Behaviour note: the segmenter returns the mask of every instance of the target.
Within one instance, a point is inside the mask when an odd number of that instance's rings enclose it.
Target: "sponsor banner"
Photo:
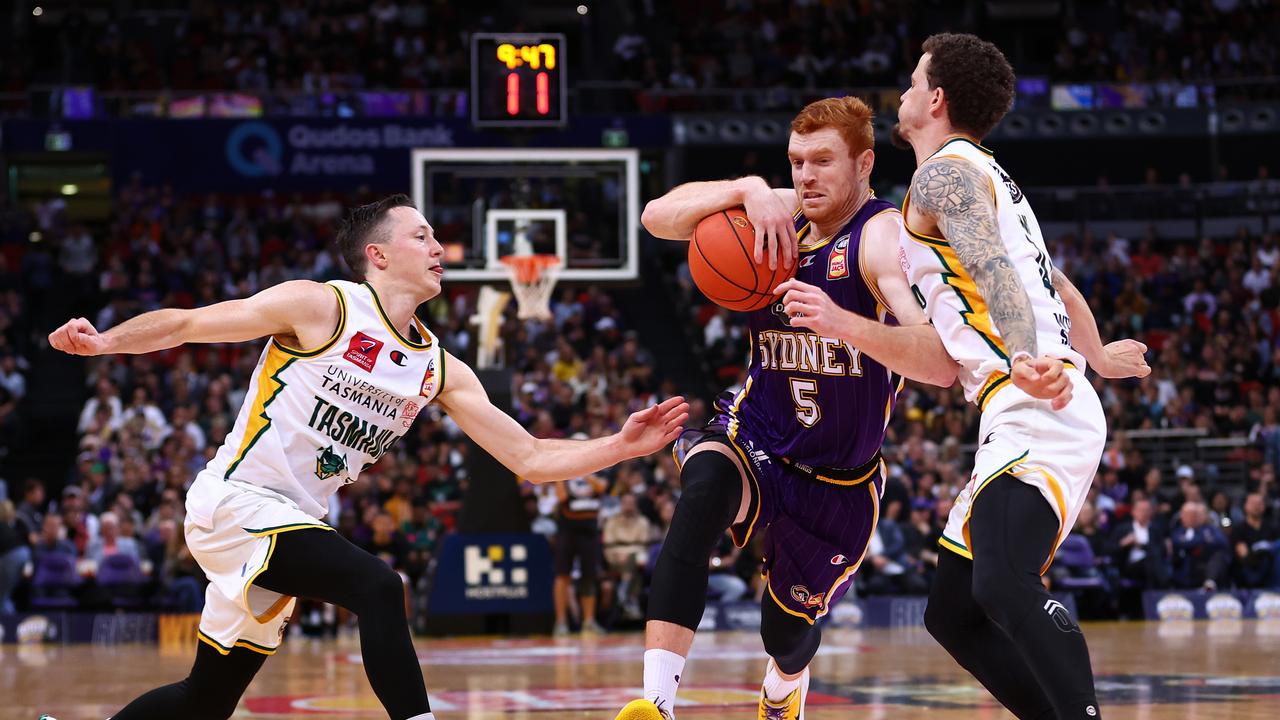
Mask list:
[[[511,147],[514,135],[500,131],[480,131],[459,119],[422,117],[389,119],[350,118],[193,119],[189,120],[143,119],[49,121],[17,119],[0,123],[1,150],[29,154],[55,148],[62,151],[107,153],[117,183],[125,184],[137,172],[147,184],[167,183],[183,192],[327,191],[366,188],[376,191],[407,191],[411,185],[410,154],[413,148],[468,147]],[[623,129],[635,147],[665,147],[671,143],[671,121],[665,116],[579,116],[567,128],[518,135],[522,147],[600,147],[606,130]]]
[[[476,615],[502,613],[519,614],[545,613],[551,611],[553,571],[550,548],[545,538],[537,534],[474,533],[445,536],[441,549],[427,612],[432,616],[449,615]]]
[[[1150,590],[1143,593],[1145,617],[1150,620],[1171,621],[1194,620],[1228,621],[1245,619],[1280,620],[1280,590],[1245,590],[1223,591],[1185,590]]]
[[[157,640],[157,615],[150,613],[100,613],[34,612],[5,615],[0,615],[0,643],[13,644],[72,644],[89,643],[107,645],[123,643],[153,642]]]

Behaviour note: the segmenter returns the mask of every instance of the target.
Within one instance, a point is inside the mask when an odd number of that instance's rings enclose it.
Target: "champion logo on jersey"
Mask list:
[[[389,353],[390,360],[395,364],[402,367],[405,365],[406,355],[398,350],[394,350]]]
[[[840,555],[836,555],[831,558],[830,563],[831,565],[836,566],[842,565],[848,563],[848,558],[841,554]]]
[[[836,280],[846,278],[849,274],[848,251],[849,235],[844,235],[837,241],[829,259],[827,278],[829,280]]]
[[[366,371],[372,372],[384,343],[361,332],[357,332],[350,342],[348,350],[344,353],[344,358]]]
[[[816,254],[810,254],[802,258],[799,265],[800,268],[805,268],[811,266],[817,258]]]

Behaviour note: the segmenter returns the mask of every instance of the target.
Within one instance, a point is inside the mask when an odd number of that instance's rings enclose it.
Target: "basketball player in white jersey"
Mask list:
[[[944,532],[937,574],[925,615],[925,626],[953,657],[1019,718],[1095,719],[1100,716],[1086,643],[1076,622],[1048,594],[1040,580],[1083,505],[1106,440],[1106,421],[1099,399],[1084,374],[1086,356],[1103,377],[1144,376],[1150,372],[1142,358],[1145,346],[1127,339],[1101,348],[1089,306],[1052,263],[1030,203],[981,142],[1012,106],[1014,72],[997,47],[972,35],[940,34],[926,40],[909,88],[902,96],[895,136],[914,149],[918,165],[902,209],[904,223],[900,260],[918,299],[958,368],[967,399],[981,408],[980,434],[971,479],[957,499]]]
[[[687,416],[687,404],[677,397],[633,414],[617,434],[585,442],[536,439],[490,401],[473,370],[440,347],[438,340],[415,316],[416,307],[441,293],[443,250],[430,225],[404,194],[354,209],[336,237],[345,260],[364,283],[290,281],[245,298],[191,310],[165,309],[143,314],[101,334],[83,317],[70,321],[49,335],[52,347],[75,355],[148,353],[188,343],[228,343],[269,337],[232,433],[187,491],[186,544],[209,578],[194,665],[187,679],[146,693],[114,716],[115,720],[228,718],[265,658],[276,651],[297,595],[342,605],[358,615],[363,662],[374,692],[393,720],[433,718],[406,618],[400,576],[383,562],[342,538],[322,521],[331,495],[377,461],[403,435],[426,404],[435,400],[472,439],[520,477],[538,483],[583,476],[626,459],[651,454],[674,440]]]

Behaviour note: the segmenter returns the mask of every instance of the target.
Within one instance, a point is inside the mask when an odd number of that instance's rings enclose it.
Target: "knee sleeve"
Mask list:
[[[692,456],[681,471],[683,490],[676,509],[672,524],[663,546],[664,554],[669,550],[679,557],[705,564],[714,550],[722,535],[734,521],[741,502],[742,481],[740,472],[732,460],[717,452],[709,451]]]
[[[719,540],[736,516],[741,500],[742,478],[735,463],[718,452],[706,451],[691,457],[681,470],[683,491],[654,569],[649,606],[649,619],[674,623],[695,630],[705,608],[705,598],[709,571],[708,562]]]
[[[798,674],[808,665],[816,653],[821,641],[821,629],[815,624],[811,625],[806,620],[786,613],[769,595],[762,601],[761,636],[765,650],[774,660],[779,670],[788,675]]]
[[[404,581],[400,574],[379,560],[376,566],[371,566],[368,572],[368,578],[365,590],[361,595],[364,612],[383,612],[399,610],[402,615],[404,603]],[[361,608],[351,608],[357,614],[361,613]]]
[[[363,617],[372,613],[398,612],[403,616],[404,590],[401,576],[384,561],[358,548],[334,532],[308,529],[280,534],[271,565],[255,581],[256,585],[280,594],[310,598],[338,605]]]

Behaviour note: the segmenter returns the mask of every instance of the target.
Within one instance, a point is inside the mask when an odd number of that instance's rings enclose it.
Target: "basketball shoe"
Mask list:
[[[638,699],[630,702],[620,711],[614,720],[674,720],[674,716],[666,709],[659,707],[649,700],[645,699]]]
[[[765,690],[765,684],[762,684],[759,703],[758,720],[804,720],[804,709],[810,677],[809,669],[806,667],[799,679],[799,685],[784,698],[778,701],[771,700]],[[771,674],[776,675],[778,673],[771,658],[766,665],[766,685]]]

